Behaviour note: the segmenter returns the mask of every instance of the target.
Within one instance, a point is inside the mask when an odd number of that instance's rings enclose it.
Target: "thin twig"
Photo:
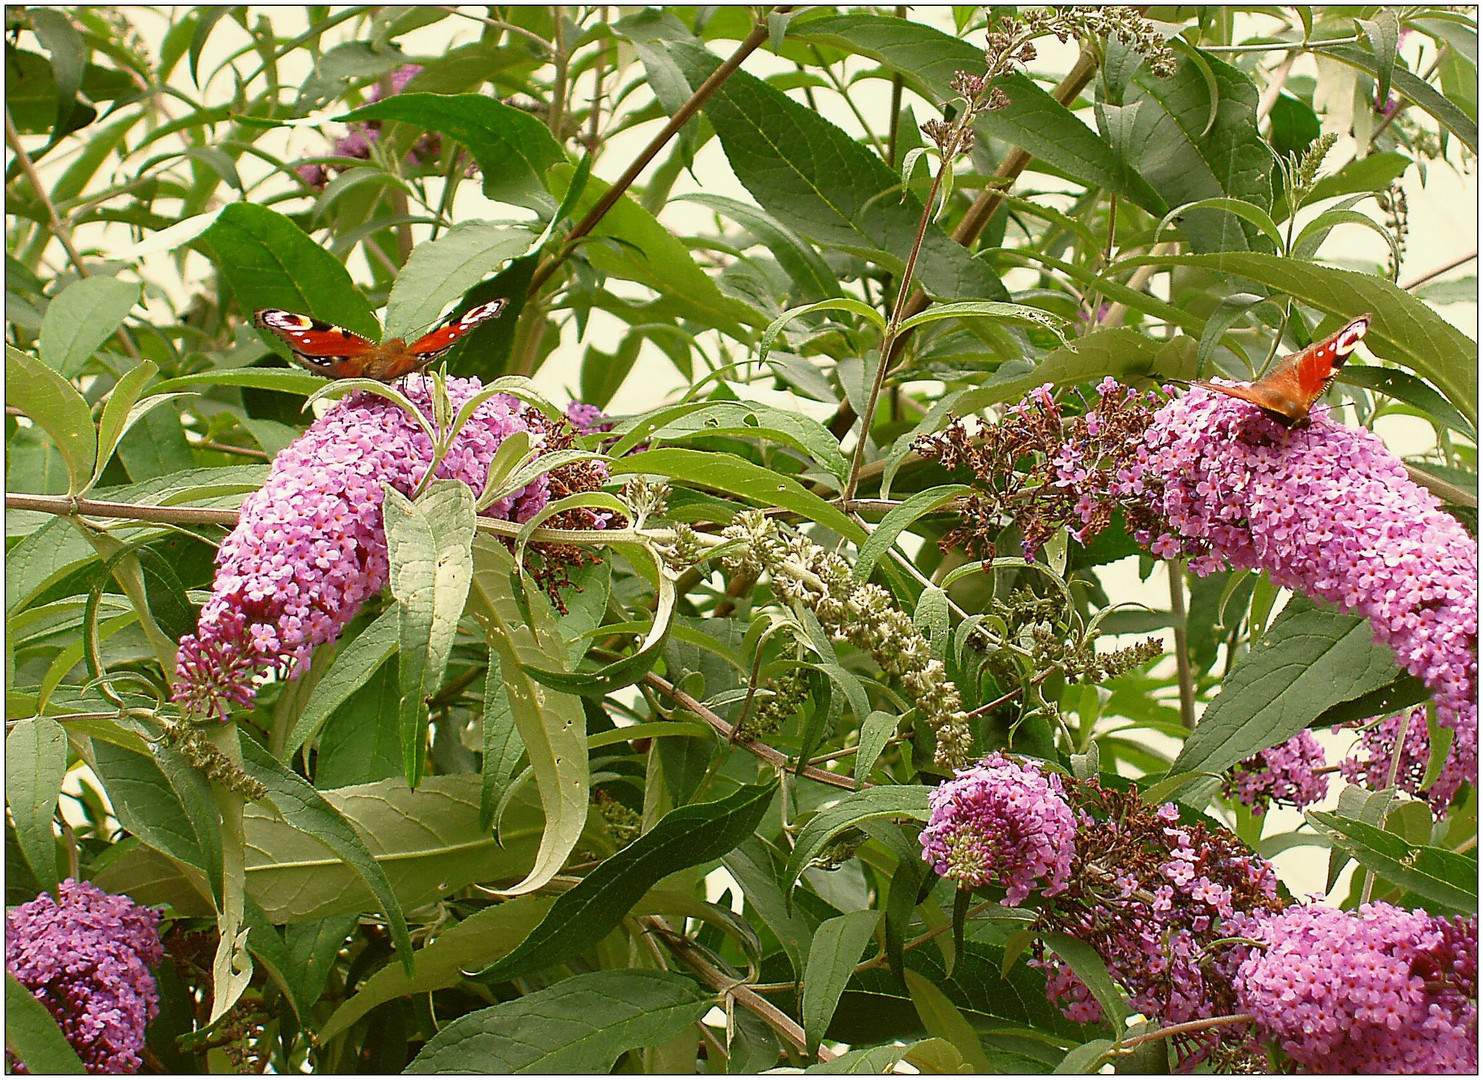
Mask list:
[[[787,755],[763,742],[737,737],[734,727],[712,710],[663,678],[651,672],[645,675],[643,681],[649,686],[667,696],[708,723],[726,740],[746,750],[779,770],[789,770],[791,763]],[[831,786],[852,791],[861,787],[851,778],[804,765],[797,774]]]
[[[1412,290],[1470,261],[1475,261],[1478,257],[1478,252],[1476,251],[1457,258],[1443,266],[1427,273],[1400,287],[1406,291]]]
[[[31,158],[23,146],[7,105],[5,112],[5,139],[15,154],[17,162],[47,214],[53,234],[65,250],[79,277],[85,278],[91,276],[73,242],[71,230],[61,219],[37,173]]]
[[[1211,1028],[1253,1022],[1256,1018],[1251,1014],[1241,1013],[1231,1015],[1190,1021],[1172,1025],[1125,1039],[1120,1045],[1120,1052],[1125,1052],[1145,1043],[1164,1040],[1186,1034],[1195,1033]]]
[[[692,95],[614,183],[603,194],[585,217],[571,230],[560,250],[535,270],[528,292],[528,296],[534,296],[559,266],[575,249],[576,243],[593,229],[659,152],[684,126],[712,95],[769,36],[767,18],[763,17],[737,49]],[[773,8],[774,13],[784,13],[792,9],[790,5]]]

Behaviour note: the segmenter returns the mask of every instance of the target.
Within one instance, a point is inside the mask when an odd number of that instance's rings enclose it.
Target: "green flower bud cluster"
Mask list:
[[[947,676],[942,662],[932,657],[928,641],[907,614],[895,607],[888,592],[873,584],[856,582],[848,561],[799,536],[783,539],[775,524],[758,511],[746,511],[722,532],[727,539],[744,541],[744,548],[723,561],[729,573],[758,573],[764,570],[770,575],[775,594],[786,603],[812,612],[827,632],[870,654],[886,676],[895,676],[914,701],[919,713],[936,735],[935,766],[948,771],[968,763],[972,749],[971,728],[957,687]]]
[[[187,723],[177,723],[166,721],[163,728],[162,741],[167,745],[173,746],[190,765],[204,775],[207,779],[241,795],[250,802],[266,801],[269,793],[265,785],[248,775],[220,749],[211,743],[202,729]]]

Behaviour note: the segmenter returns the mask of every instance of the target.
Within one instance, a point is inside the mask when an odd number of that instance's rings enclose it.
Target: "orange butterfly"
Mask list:
[[[1197,380],[1192,384],[1249,402],[1288,427],[1302,427],[1310,424],[1309,413],[1312,405],[1328,390],[1338,371],[1366,334],[1372,316],[1368,313],[1351,321],[1334,334],[1296,353],[1283,358],[1263,377],[1257,381],[1226,385]]]
[[[466,334],[485,321],[498,317],[508,303],[503,297],[477,306],[445,322],[409,344],[403,338],[393,338],[379,345],[346,329],[303,315],[280,309],[257,309],[252,319],[256,326],[273,334],[289,346],[295,361],[316,373],[337,379],[365,377],[389,383],[410,372],[420,370],[444,354]]]

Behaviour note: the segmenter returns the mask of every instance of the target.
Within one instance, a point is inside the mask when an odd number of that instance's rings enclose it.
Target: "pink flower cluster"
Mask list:
[[[1075,848],[1076,824],[1059,776],[1044,774],[1036,762],[1019,763],[997,752],[974,765],[957,771],[954,778],[937,786],[929,796],[930,818],[920,837],[924,858],[938,874],[969,886],[983,886],[996,879],[1008,889],[1003,904],[1018,905],[1042,879],[1044,895],[1052,896],[1065,889]]]
[[[1238,764],[1226,778],[1226,796],[1233,796],[1250,808],[1253,814],[1262,815],[1271,803],[1300,809],[1323,800],[1328,792],[1328,778],[1316,771],[1327,765],[1324,751],[1310,731],[1306,729],[1283,744],[1263,750]]]
[[[1112,977],[1127,989],[1133,1009],[1171,1024],[1219,1014],[1226,987],[1208,970],[1209,944],[1224,933],[1222,921],[1267,904],[1276,897],[1276,879],[1269,863],[1258,856],[1239,853],[1233,837],[1179,824],[1178,809],[1171,802],[1150,813],[1138,806],[1137,797],[1107,793],[1110,813],[1102,819],[1078,809],[1085,876],[1049,918],[1054,928],[1093,945]],[[1047,973],[1047,994],[1075,1023],[1099,1023],[1103,1015],[1100,1005],[1069,967],[1047,960],[1034,962]]]
[[[1138,536],[1156,554],[1192,556],[1191,568],[1201,573],[1224,566],[1264,569],[1276,584],[1320,598],[1371,620],[1377,641],[1394,649],[1401,666],[1424,681],[1435,697],[1439,722],[1457,733],[1448,762],[1427,797],[1434,807],[1445,807],[1464,781],[1477,782],[1478,548],[1457,520],[1440,509],[1439,500],[1410,480],[1404,466],[1374,434],[1334,423],[1318,408],[1309,427],[1290,430],[1241,401],[1197,387],[1159,410],[1145,437],[1147,456],[1130,470],[1129,489],[1141,484],[1169,531]],[[1366,741],[1369,763],[1390,758],[1382,727]]]
[[[6,913],[5,952],[7,970],[49,1010],[90,1073],[109,1074],[138,1072],[147,1025],[158,1014],[158,995],[151,969],[164,959],[158,929],[160,914],[123,896],[110,895],[92,884],[68,879],[59,886],[56,899],[46,892]],[[30,1071],[7,1052],[14,1072]]]
[[[1294,905],[1282,913],[1257,918],[1238,931],[1266,945],[1250,950],[1234,977],[1239,1007],[1254,1016],[1259,1037],[1275,1042],[1300,1067],[1326,1073],[1476,1073],[1478,1069],[1477,990],[1477,919],[1444,919],[1375,902],[1348,913],[1322,905]]]
[[[212,595],[200,613],[197,633],[181,639],[175,700],[195,714],[226,713],[230,701],[248,707],[255,697],[257,677],[270,670],[291,679],[301,673],[316,645],[335,639],[367,600],[384,587],[390,569],[382,522],[383,482],[410,495],[433,460],[433,445],[421,428],[399,405],[372,394],[354,394],[340,401],[275,458],[267,483],[243,502],[237,526],[220,546]],[[484,400],[457,435],[435,475],[462,480],[476,492],[483,489],[491,459],[507,436],[529,430],[538,442],[546,432],[543,419],[506,394]],[[483,515],[523,523],[548,503],[550,480],[545,474],[525,488],[487,507]],[[455,411],[481,389],[478,379],[451,379],[446,384]],[[432,415],[429,383],[408,379],[400,387],[425,415]]]

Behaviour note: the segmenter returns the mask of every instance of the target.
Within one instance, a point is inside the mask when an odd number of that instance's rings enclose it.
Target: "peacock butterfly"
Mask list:
[[[1366,333],[1372,316],[1368,313],[1352,320],[1334,334],[1282,359],[1262,379],[1230,385],[1195,380],[1192,384],[1249,402],[1288,427],[1302,427],[1308,425],[1310,408],[1327,390],[1341,367]]]
[[[443,355],[466,334],[485,321],[498,317],[507,305],[507,299],[501,298],[477,306],[449,319],[409,344],[400,337],[377,344],[348,330],[311,317],[279,309],[258,309],[253,314],[254,325],[273,334],[289,346],[294,360],[315,373],[338,379],[365,377],[389,383],[411,372],[420,370]]]

